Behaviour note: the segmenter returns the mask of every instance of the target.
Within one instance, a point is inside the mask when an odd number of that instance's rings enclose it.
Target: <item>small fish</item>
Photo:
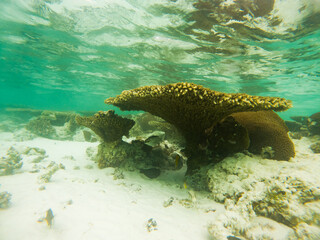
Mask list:
[[[181,169],[183,165],[183,163],[180,155],[178,153],[175,158],[175,169]]]
[[[227,239],[230,240],[242,240],[240,238],[233,236],[227,236]]]
[[[185,190],[186,188],[187,190],[187,185],[185,181],[183,185]]]
[[[175,158],[175,168],[177,168],[179,163],[180,155],[177,154]]]
[[[52,225],[54,216],[52,211],[51,208],[47,210],[45,219],[49,227],[53,226]]]

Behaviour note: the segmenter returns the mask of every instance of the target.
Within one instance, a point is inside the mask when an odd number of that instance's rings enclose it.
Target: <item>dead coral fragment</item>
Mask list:
[[[76,119],[77,123],[84,126],[89,128],[94,131],[97,135],[101,137],[104,142],[111,142],[121,140],[122,136],[127,136],[130,129],[134,126],[134,121],[129,119],[123,118],[115,114],[113,110],[108,110],[110,111],[104,112],[100,111],[91,117],[85,117],[77,116]]]
[[[105,104],[111,104],[118,107],[122,110],[143,110],[160,117],[177,127],[182,133],[186,137],[187,141],[193,140],[199,140],[200,135],[204,134],[206,129],[210,128],[223,118],[235,112],[269,110],[282,111],[286,110],[292,106],[290,101],[276,97],[267,97],[253,96],[245,94],[230,94],[219,92],[191,83],[178,83],[162,86],[158,85],[141,87],[133,90],[123,91],[119,96],[112,98],[105,99]]]
[[[8,192],[6,191],[2,191],[4,192],[0,192],[0,209],[8,208],[9,206],[9,202],[11,198],[12,195]]]
[[[58,164],[52,161],[48,166],[47,169],[46,173],[43,174],[38,177],[38,183],[41,184],[50,182],[51,178],[55,172],[56,172],[60,169],[64,169],[64,166],[62,164],[58,165]]]
[[[19,169],[21,168],[23,163],[21,162],[22,158],[18,151],[13,147],[10,147],[7,152],[6,156],[0,158],[0,176],[13,174],[15,169]]]

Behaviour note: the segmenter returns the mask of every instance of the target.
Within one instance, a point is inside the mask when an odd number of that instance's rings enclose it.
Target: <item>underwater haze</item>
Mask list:
[[[106,239],[155,240],[248,240],[261,239],[284,240],[320,240],[320,13],[320,0],[0,0],[0,240],[102,240]]]
[[[281,116],[309,115],[317,111],[320,104],[320,72],[319,68],[320,48],[320,0],[248,0],[230,1],[216,0],[206,1],[184,0],[46,0],[1,0],[0,5],[0,107],[25,107],[38,109],[88,111],[106,110],[110,108],[104,104],[104,99],[119,94],[125,90],[147,85],[181,82],[191,82],[205,86],[217,91],[233,93],[245,93],[253,95],[284,97],[293,101],[293,108]]]

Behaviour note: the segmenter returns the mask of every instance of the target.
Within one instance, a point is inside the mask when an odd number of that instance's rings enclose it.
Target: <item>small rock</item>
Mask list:
[[[161,172],[160,169],[156,168],[150,168],[148,169],[140,169],[140,173],[144,174],[146,176],[151,179],[156,178],[160,175]]]
[[[172,198],[171,196],[168,200],[164,201],[163,205],[164,207],[168,207],[172,205],[174,200],[173,196]]]
[[[113,180],[115,180],[124,179],[124,176],[123,171],[118,168],[116,168],[113,173]]]
[[[158,230],[157,227],[157,222],[152,218],[150,218],[147,223],[146,225],[148,232],[155,231],[153,230]]]
[[[93,166],[91,165],[86,165],[85,168],[88,169],[93,169]]]
[[[9,206],[9,202],[11,198],[12,195],[9,192],[5,191],[4,192],[0,192],[0,209],[8,208]]]
[[[310,146],[310,149],[315,153],[320,153],[320,142],[318,142],[313,144]]]
[[[59,168],[65,170],[65,166],[61,163],[59,164]]]
[[[299,132],[290,132],[289,134],[292,139],[296,139],[299,140],[303,137],[301,133]]]

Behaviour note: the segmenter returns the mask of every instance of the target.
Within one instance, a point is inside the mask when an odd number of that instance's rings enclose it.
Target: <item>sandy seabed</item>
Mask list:
[[[0,239],[7,240],[36,239],[57,239],[61,240],[80,239],[188,239],[207,239],[209,235],[207,229],[208,224],[218,212],[223,211],[223,206],[200,196],[196,203],[197,207],[188,208],[178,201],[189,198],[188,190],[182,188],[184,171],[163,174],[158,180],[153,180],[135,172],[123,172],[124,179],[114,180],[114,168],[98,169],[96,165],[87,155],[86,151],[88,147],[96,147],[97,143],[51,140],[43,138],[37,138],[31,141],[15,142],[11,133],[0,133],[0,150],[3,156],[12,145],[19,152],[28,147],[45,149],[47,157],[37,164],[39,172],[32,171],[35,164],[32,156],[22,155],[23,166],[12,175],[0,176],[1,191],[7,191],[12,194],[9,207],[0,211]],[[53,161],[57,164],[62,163],[65,169],[60,169],[54,173],[48,183],[40,183],[41,175],[46,173],[46,167]],[[39,222],[38,220],[46,216],[46,212],[51,207],[54,216],[53,224],[50,228],[45,221]],[[157,226],[147,226],[150,217],[156,222]],[[171,205],[164,208],[164,202],[170,202],[170,198],[174,198]],[[215,208],[211,212],[209,208]]]
[[[183,185],[184,168],[178,171],[167,171],[163,173],[156,179],[150,179],[137,172],[129,172],[125,171],[116,173],[114,168],[98,169],[88,153],[97,148],[98,143],[53,140],[42,138],[19,142],[15,141],[13,133],[3,132],[0,135],[0,153],[3,157],[9,148],[13,147],[21,154],[23,165],[20,169],[16,169],[13,175],[0,176],[0,192],[6,191],[12,194],[8,208],[0,209],[0,239],[6,240],[39,239],[57,239],[61,240],[80,239],[98,240],[103,239],[121,240],[126,239],[138,240],[145,239],[177,240],[181,239],[215,239],[208,233],[208,226],[216,221],[227,212],[224,205],[216,202],[209,198],[207,193],[194,192]],[[297,158],[307,158],[312,155],[313,159],[320,160],[319,154],[312,154],[307,140],[300,140],[296,142]],[[277,235],[273,239],[286,239],[285,235],[289,233],[287,227],[278,223]],[[44,219],[48,208],[52,210],[54,217],[50,227]],[[39,159],[36,153],[35,148],[45,150],[45,155]],[[45,178],[52,169],[52,165],[57,167],[51,177]]]

